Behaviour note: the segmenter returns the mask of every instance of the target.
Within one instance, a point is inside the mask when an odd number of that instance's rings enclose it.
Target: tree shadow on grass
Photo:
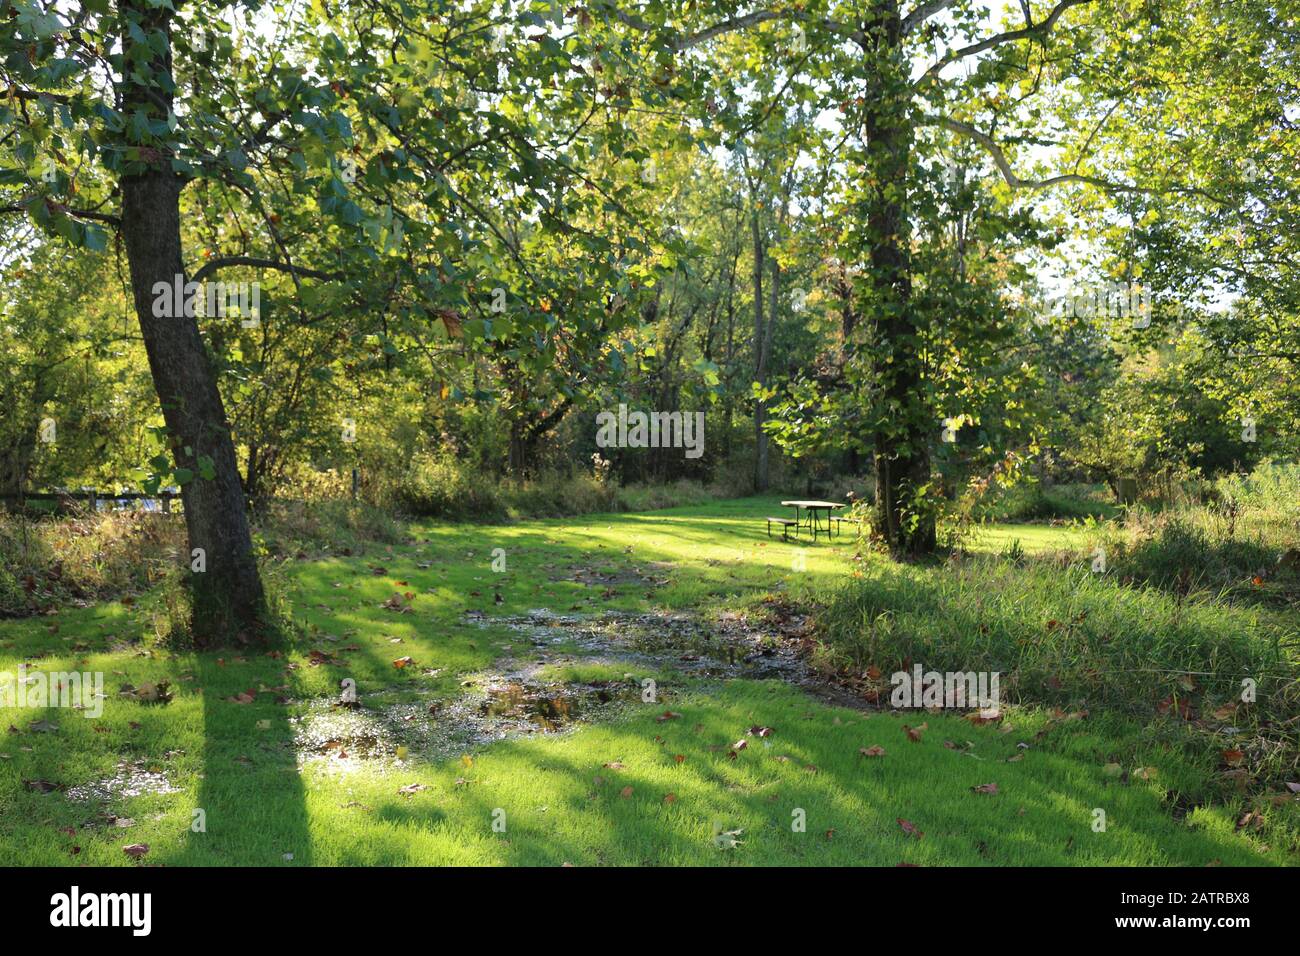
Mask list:
[[[980,556],[956,568],[899,574],[887,567],[864,575],[836,593],[822,617],[823,641],[863,666],[873,664],[888,674],[921,662],[927,670],[999,672],[1005,700],[1071,709],[1084,700],[1094,709],[1102,707],[1148,719],[1171,694],[1189,698],[1180,681],[1189,673],[1197,676],[1191,705],[1211,711],[1236,697],[1243,676],[1253,676],[1268,688],[1293,679],[1294,667],[1270,632],[1250,625],[1241,612],[1193,602],[1181,603],[1157,588],[1132,588],[1081,568],[1067,569],[1037,559],[1017,563]]]
[[[194,657],[195,675],[203,694],[203,773],[194,808],[203,811],[203,830],[194,821],[176,864],[185,865],[311,865],[313,856],[304,784],[299,769],[286,700],[293,694],[284,684],[282,661],[265,656],[250,659],[246,665],[222,666],[217,655],[204,653]],[[253,701],[239,704],[237,695],[253,693]]]
[[[1116,569],[1126,582],[1153,587],[1177,596],[1202,595],[1220,599],[1232,604],[1287,608],[1300,594],[1300,574],[1286,569],[1277,569],[1278,551],[1260,541],[1241,538],[1213,541],[1195,528],[1173,523],[1163,528],[1158,536],[1143,538],[1123,556]]]
[[[868,719],[847,710],[806,712],[811,703],[785,689],[766,695],[752,682],[743,696],[682,702],[682,721],[669,729],[649,715],[577,731],[601,738],[595,749],[565,737],[515,739],[486,748],[472,770],[435,761],[427,793],[408,803],[394,796],[375,815],[389,825],[394,849],[410,863],[431,863],[432,857],[511,865],[893,865],[902,861],[938,865],[1085,865],[1252,864],[1268,862],[1227,830],[1189,828],[1169,816],[1152,787],[1108,779],[1083,756],[1036,748],[1026,763],[1008,765],[999,759],[1016,750],[1015,741],[987,728],[969,731],[979,762],[942,745],[939,735],[967,729],[949,718],[933,718],[935,734],[916,745],[889,746],[889,756],[868,762],[854,752],[865,739],[893,741],[901,726],[879,714]],[[707,744],[734,736],[740,723],[756,717],[778,723],[775,741],[756,742],[734,760]],[[656,730],[672,738],[666,749],[650,741]],[[972,790],[993,781],[1000,787],[991,797]],[[442,831],[421,845],[418,832],[434,827]],[[898,820],[906,819],[926,836],[910,836]],[[685,763],[673,765],[674,751],[685,753]],[[1097,831],[1098,810],[1104,811],[1105,829]],[[727,834],[737,834],[738,846],[726,845]],[[465,784],[450,784],[463,773]]]

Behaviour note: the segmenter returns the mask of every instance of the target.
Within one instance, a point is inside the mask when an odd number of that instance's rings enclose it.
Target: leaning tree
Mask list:
[[[90,0],[75,7],[35,0],[0,0],[0,213],[28,216],[51,237],[97,250],[120,249],[128,262],[134,305],[165,424],[168,455],[155,459],[153,480],[180,483],[191,550],[192,633],[198,646],[263,639],[264,605],[237,454],[208,340],[220,317],[202,315],[197,283],[276,274],[290,278],[293,292],[274,314],[226,316],[226,322],[299,321],[335,307],[366,308],[377,318],[375,339],[387,357],[417,347],[433,333],[487,346],[508,318],[482,313],[504,273],[527,274],[528,236],[563,236],[569,254],[586,260],[585,282],[599,290],[558,322],[542,285],[573,286],[573,275],[559,272],[514,296],[510,328],[528,339],[518,362],[545,369],[607,319],[608,288],[626,279],[629,263],[609,237],[584,227],[623,207],[627,192],[648,187],[633,174],[610,186],[587,178],[583,167],[595,154],[636,167],[646,156],[624,124],[629,108],[666,97],[670,90],[637,79],[642,67],[599,18],[552,4],[379,0],[298,4],[164,0]],[[327,284],[345,291],[333,300],[319,290]]]

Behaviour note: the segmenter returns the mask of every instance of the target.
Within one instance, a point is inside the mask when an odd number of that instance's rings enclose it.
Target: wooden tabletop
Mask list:
[[[787,506],[812,509],[822,509],[841,508],[846,507],[846,504],[816,500],[786,500],[781,502],[782,506]]]

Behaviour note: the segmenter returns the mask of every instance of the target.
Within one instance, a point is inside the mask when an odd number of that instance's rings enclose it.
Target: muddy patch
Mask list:
[[[410,689],[381,691],[347,706],[336,700],[312,700],[292,721],[299,762],[326,761],[334,767],[397,767],[412,759],[438,761],[465,754],[509,738],[563,733],[580,723],[610,718],[626,706],[659,705],[688,681],[698,689],[729,678],[780,679],[802,684],[810,679],[798,643],[784,638],[779,632],[738,625],[735,620],[711,624],[689,614],[642,614],[609,612],[596,616],[565,615],[541,608],[522,615],[490,618],[478,611],[467,612],[465,619],[484,627],[505,628],[518,636],[492,670],[467,676],[462,682],[463,695],[451,701],[412,699]],[[643,680],[647,674],[660,675],[655,695],[646,701]],[[579,676],[572,680],[556,679],[566,673]]]
[[[747,677],[757,679],[776,677],[797,680],[807,675],[801,647],[774,630],[739,626],[740,618],[711,623],[689,614],[607,612],[597,616],[565,615],[542,609],[511,617],[468,616],[482,626],[506,626],[543,652],[570,647],[574,653],[568,658],[557,657],[549,662],[610,662],[683,672],[699,676],[721,678]]]
[[[515,737],[564,733],[578,721],[611,716],[621,704],[636,699],[637,685],[630,682],[601,682],[597,684],[547,683],[513,673],[490,673],[467,680],[466,693],[452,701],[385,703],[381,693],[375,701],[360,700],[355,707],[344,707],[335,701],[312,701],[292,722],[300,764],[323,760],[343,769],[361,764],[380,764],[395,768],[412,759],[439,761],[476,751],[499,741]]]
[[[562,570],[549,565],[542,567],[547,571],[551,581],[565,581],[606,588],[621,585],[629,585],[641,587],[660,587],[672,583],[668,573],[675,569],[672,564],[663,562],[651,562],[644,565],[621,566],[613,565],[598,566],[572,565]]]

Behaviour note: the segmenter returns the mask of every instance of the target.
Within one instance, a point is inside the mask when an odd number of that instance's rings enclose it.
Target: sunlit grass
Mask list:
[[[615,716],[559,735],[510,740],[447,762],[394,754],[347,771],[322,759],[299,767],[289,724],[303,699],[338,695],[342,678],[354,679],[362,694],[386,692],[432,701],[456,698],[462,681],[519,645],[521,635],[489,619],[544,607],[559,612],[740,609],[777,590],[796,600],[823,598],[856,567],[850,536],[811,544],[768,539],[761,518],[782,511],[771,500],[751,499],[669,511],[487,526],[414,523],[404,541],[366,546],[350,556],[288,562],[283,585],[303,637],[278,653],[173,654],[138,639],[154,634],[147,605],[110,604],[0,624],[0,671],[35,657],[41,669],[104,670],[108,697],[97,721],[60,709],[1,713],[16,729],[0,741],[0,862],[15,864],[128,864],[122,845],[149,843],[148,862],[180,864],[799,864],[1235,864],[1287,858],[1234,831],[1231,809],[1198,809],[1180,823],[1165,804],[1165,792],[1194,784],[1203,770],[1172,751],[1153,754],[1131,726],[1102,719],[1051,727],[1042,713],[1012,714],[1006,732],[949,716],[866,714],[827,706],[776,680],[705,684],[657,670],[661,698],[651,705],[633,701]],[[29,789],[24,780],[70,786],[110,777],[122,761],[163,773],[177,792],[120,799],[103,807]],[[548,680],[589,682],[645,677],[651,669],[574,661],[547,667]],[[168,680],[175,699],[161,706],[117,696],[119,685]],[[919,744],[908,741],[901,724],[929,724]],[[29,730],[38,718],[58,724],[52,733]],[[1124,765],[1123,781],[1102,770],[1116,760]],[[1097,808],[1106,811],[1106,831],[1092,830]],[[773,727],[771,737],[748,736],[754,726]],[[884,746],[885,757],[864,757],[859,750]],[[908,837],[898,817],[926,835]],[[1148,780],[1131,775],[1140,765],[1153,769]],[[120,828],[100,810],[132,821]],[[969,788],[997,783],[992,796]],[[202,809],[206,832],[191,828]]]

